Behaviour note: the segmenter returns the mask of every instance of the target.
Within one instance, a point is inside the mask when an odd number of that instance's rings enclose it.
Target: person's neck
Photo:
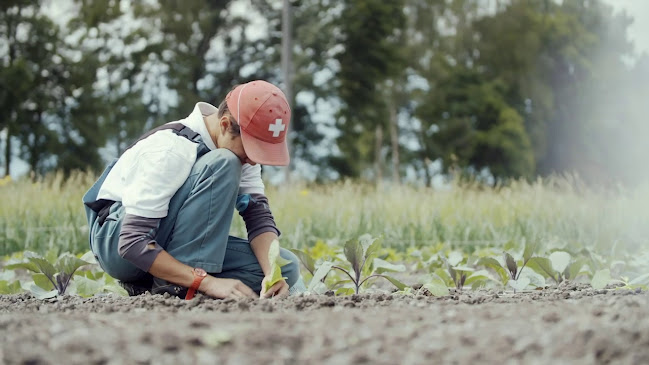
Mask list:
[[[219,119],[217,113],[215,113],[208,116],[204,116],[203,119],[209,135],[213,142],[216,147],[218,148],[218,142],[217,140],[219,124]]]

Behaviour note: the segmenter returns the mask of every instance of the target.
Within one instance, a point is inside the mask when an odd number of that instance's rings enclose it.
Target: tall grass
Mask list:
[[[295,186],[281,189],[269,188],[267,192],[275,218],[281,231],[283,245],[291,247],[309,246],[322,239],[334,245],[365,233],[384,236],[384,245],[400,248],[444,243],[452,247],[470,251],[479,246],[501,247],[509,242],[537,241],[548,247],[564,247],[576,250],[587,246],[605,255],[630,252],[649,243],[649,186],[606,193],[584,187],[572,178],[557,178],[533,183],[517,182],[495,189],[472,185],[451,185],[443,189],[417,188],[408,186],[380,187],[348,182],[314,187]],[[23,250],[45,251],[54,246],[62,251],[83,252],[88,249],[86,224],[80,197],[95,179],[91,176],[77,173],[66,180],[58,173],[36,183],[25,181],[12,182],[0,187],[0,255]],[[245,237],[245,227],[241,219],[235,217],[231,233]]]
[[[65,180],[62,174],[51,175],[40,181],[34,182],[27,180],[6,183],[0,186],[0,254],[6,254],[22,250],[45,251],[52,247],[58,248],[61,252],[65,251],[78,252],[87,251],[88,246],[87,225],[80,198],[93,181],[93,177],[86,174],[76,173]]]

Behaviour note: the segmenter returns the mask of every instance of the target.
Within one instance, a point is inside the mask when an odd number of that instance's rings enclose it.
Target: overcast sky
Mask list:
[[[604,0],[613,6],[616,11],[625,11],[631,15],[634,19],[634,23],[629,28],[629,37],[635,44],[637,51],[649,53],[649,0]]]

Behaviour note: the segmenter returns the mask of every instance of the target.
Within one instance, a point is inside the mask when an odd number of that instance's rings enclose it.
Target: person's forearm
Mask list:
[[[263,271],[265,276],[269,275],[270,271],[271,265],[268,259],[268,254],[270,246],[273,240],[277,239],[279,237],[273,232],[266,232],[256,236],[250,243],[252,249]]]
[[[178,261],[165,251],[161,251],[157,256],[150,268],[149,273],[154,276],[178,285],[185,287],[190,287],[194,280],[194,276],[192,272],[193,268]]]

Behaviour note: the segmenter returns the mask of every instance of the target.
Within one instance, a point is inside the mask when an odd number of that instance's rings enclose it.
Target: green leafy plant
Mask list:
[[[596,272],[593,276],[591,282],[591,286],[595,289],[602,289],[606,287],[611,280],[611,276],[610,271],[609,269],[604,269]]]
[[[504,252],[503,257],[504,261],[504,265],[494,257],[484,257],[478,260],[477,264],[494,270],[498,275],[503,286],[509,286],[515,290],[524,290],[531,284],[538,286],[543,284],[539,282],[538,275],[534,275],[530,271],[526,269],[533,259],[532,256],[537,247],[538,243],[533,244],[529,242],[525,244],[520,263],[508,252]]]
[[[321,294],[327,291],[326,279],[333,266],[333,262],[331,261],[316,260],[306,252],[298,249],[290,249],[298,258],[310,276],[310,280],[307,285],[307,292]]]
[[[543,257],[533,257],[529,262],[529,266],[535,271],[540,274],[553,279],[556,283],[560,283],[568,279],[573,279],[583,272],[582,270],[587,261],[586,258],[580,258],[574,259],[570,253],[563,251],[553,251],[547,258]]]
[[[88,270],[76,271],[74,278],[74,292],[78,295],[84,297],[90,297],[99,293],[113,293],[122,296],[128,296],[128,292],[117,283],[117,280],[102,271],[97,271],[95,272]]]
[[[619,280],[610,280],[609,282],[615,283],[622,284],[621,289],[638,289],[649,290],[649,273],[641,275],[632,279],[626,276],[622,276]]]
[[[384,274],[386,272],[400,272],[405,271],[405,266],[401,265],[394,265],[376,257],[381,247],[380,239],[376,238],[373,239],[365,234],[358,239],[354,239],[347,241],[344,247],[344,255],[351,267],[351,271],[339,266],[333,264],[332,268],[341,271],[349,277],[354,286],[354,292],[358,294],[362,285],[370,279],[381,277],[387,280],[400,290],[402,290],[407,286],[394,278]]]
[[[18,293],[22,290],[21,285],[19,280],[15,280],[16,274],[12,271],[4,271],[0,273],[0,294],[13,294]]]
[[[66,252],[53,261],[51,254],[49,260],[35,253],[27,251],[24,254],[24,261],[6,265],[6,269],[14,270],[17,269],[26,269],[33,272],[33,282],[25,284],[23,288],[31,292],[39,299],[49,298],[58,295],[63,295],[66,291],[75,272],[79,268],[90,263]]]
[[[486,270],[476,270],[471,263],[472,261],[471,257],[464,258],[464,255],[456,251],[454,251],[449,254],[447,258],[443,259],[446,269],[438,268],[433,272],[444,282],[450,287],[455,287],[456,289],[461,291],[466,286],[470,286],[474,289],[483,286],[487,281],[494,280]]]
[[[429,293],[434,296],[445,296],[449,295],[449,291],[447,283],[443,279],[436,275],[433,275],[427,283],[423,284],[422,288],[428,290]]]
[[[265,281],[265,286],[264,288],[266,292],[274,285],[278,282],[287,278],[282,276],[281,267],[291,262],[280,256],[280,246],[278,240],[273,240],[270,246],[268,254],[268,258],[271,265],[271,269],[270,279]]]

